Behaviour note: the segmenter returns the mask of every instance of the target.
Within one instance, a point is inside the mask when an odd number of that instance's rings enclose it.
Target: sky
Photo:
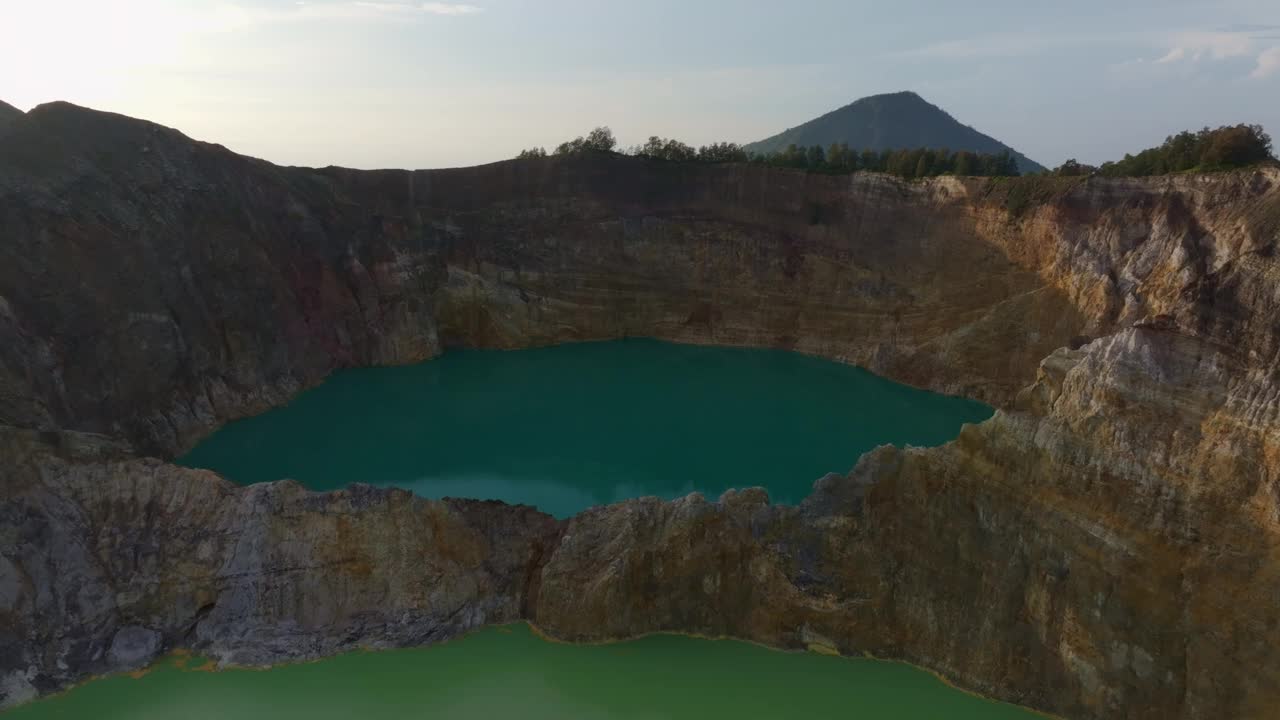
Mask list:
[[[626,146],[656,134],[692,143],[756,141],[870,94],[912,89],[961,120],[1052,167],[1071,157],[1094,164],[1157,144],[1174,131],[1239,122],[1260,123],[1280,139],[1280,3],[1276,0],[930,0],[469,0],[465,3],[406,0],[0,0],[0,98],[24,110],[59,99],[155,121],[200,139],[286,165],[429,168],[477,164],[511,157],[525,147],[552,146],[603,124]]]

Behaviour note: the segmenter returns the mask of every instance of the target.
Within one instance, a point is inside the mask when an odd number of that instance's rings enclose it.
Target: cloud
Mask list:
[[[368,0],[359,0],[350,3],[350,7],[357,9],[361,13],[372,16],[407,16],[419,13],[419,8],[411,4],[398,2],[383,2]],[[338,3],[328,4],[327,10],[339,12],[344,8],[344,4]]]
[[[421,10],[430,14],[450,16],[456,16],[474,14],[483,12],[483,8],[474,5],[454,3],[430,2],[426,2],[421,5]]]
[[[1066,48],[1087,44],[1096,37],[1067,34],[1029,33],[993,34],[931,44],[915,48],[890,53],[889,57],[914,60],[957,60],[1030,55],[1056,49]]]
[[[1280,25],[1264,24],[1233,24],[1221,28],[1217,31],[1228,33],[1246,33],[1267,32],[1275,30],[1280,30]]]
[[[1251,54],[1253,47],[1253,40],[1245,34],[1239,32],[1217,31],[1209,32],[1194,31],[1177,33],[1170,37],[1171,48],[1155,62],[1161,64],[1165,64],[1183,61],[1197,62],[1206,58],[1217,60],[1240,57]]]
[[[467,4],[433,2],[419,3],[390,0],[295,0],[292,7],[269,8],[252,4],[225,3],[216,5],[208,12],[191,11],[189,24],[199,32],[236,31],[269,24],[277,24],[298,21],[408,21],[428,15],[457,16],[483,12],[483,7]]]
[[[886,57],[922,61],[959,61],[989,58],[1024,57],[1068,50],[1106,46],[1133,49],[1150,48],[1161,54],[1124,62],[1118,66],[1192,64],[1207,60],[1218,61],[1255,56],[1261,46],[1278,38],[1273,33],[1280,25],[1258,24],[1233,24],[1214,30],[1189,30],[1171,31],[1147,30],[1082,33],[1076,32],[1035,32],[1001,33],[943,41],[890,53]]]
[[[1261,79],[1280,73],[1280,47],[1273,44],[1280,37],[1253,34],[1278,29],[1276,25],[1242,24],[1229,26],[1216,31],[1196,31],[1176,33],[1167,38],[1169,48],[1165,54],[1154,61],[1153,65],[1175,66],[1190,66],[1203,61],[1237,60],[1247,58],[1255,59],[1255,65],[1248,78]]]
[[[1256,68],[1249,76],[1255,79],[1260,79],[1268,77],[1280,71],[1280,46],[1275,46],[1265,50],[1258,55]]]
[[[410,17],[415,15],[426,14],[442,16],[458,16],[474,14],[483,12],[483,8],[471,4],[436,2],[428,2],[417,4],[371,0],[358,0],[351,5],[373,15],[386,16]]]
[[[1108,66],[1110,70],[1131,75],[1159,73],[1166,75],[1176,67],[1187,69],[1203,62],[1256,58],[1257,64],[1250,77],[1257,79],[1280,73],[1280,48],[1263,48],[1274,43],[1275,38],[1256,34],[1280,29],[1277,25],[1254,24],[1237,24],[1210,31],[1205,30],[1113,32],[1092,34],[1043,32],[996,34],[940,42],[892,53],[888,57],[907,60],[948,62],[994,58],[1031,56],[1069,49],[1110,45],[1119,48],[1152,48],[1162,54],[1137,58]]]

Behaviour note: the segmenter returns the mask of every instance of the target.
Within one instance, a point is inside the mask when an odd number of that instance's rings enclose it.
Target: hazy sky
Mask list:
[[[468,4],[390,0],[0,0],[0,97],[24,110],[55,98],[154,120],[206,140],[280,163],[364,167],[441,167],[499,160],[532,145],[550,146],[600,124],[610,125],[625,145],[654,133],[694,143],[757,140],[871,93],[913,89],[961,120],[1052,166],[1071,156],[1094,163],[1155,144],[1176,130],[1236,122],[1258,122],[1280,137],[1280,0],[874,0],[468,0]]]

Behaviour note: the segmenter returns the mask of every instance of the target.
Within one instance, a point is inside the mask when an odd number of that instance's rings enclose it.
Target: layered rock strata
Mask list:
[[[1280,472],[1279,171],[1148,179],[939,179],[913,184],[871,174],[836,178],[754,166],[683,166],[604,156],[511,162],[457,170],[406,172],[278,168],[146,123],[58,104],[35,109],[0,132],[0,410],[4,504],[0,512],[0,703],[12,704],[92,674],[135,666],[172,647],[192,647],[228,662],[255,664],[440,640],[481,624],[526,619],[563,640],[604,640],[660,631],[729,635],[792,648],[812,646],[912,661],[980,692],[1074,718],[1266,718],[1280,702],[1278,476]],[[860,364],[902,382],[984,399],[1001,410],[940,449],[877,449],[845,476],[824,477],[800,507],[773,506],[759,489],[672,501],[637,499],[556,521],[531,509],[468,501],[431,501],[368,487],[317,495],[290,481],[246,488],[162,461],[226,421],[274,406],[340,367],[420,361],[451,345],[514,347],[633,335],[700,343],[782,347]]]

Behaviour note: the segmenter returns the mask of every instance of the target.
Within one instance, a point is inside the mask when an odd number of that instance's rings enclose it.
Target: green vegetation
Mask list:
[[[870,149],[856,150],[843,143],[834,143],[826,148],[817,145],[806,147],[791,145],[776,154],[752,154],[736,143],[718,142],[696,148],[676,139],[651,136],[645,143],[626,149],[623,154],[667,162],[712,164],[717,163],[746,162],[832,174],[846,174],[858,171],[884,172],[908,179],[949,175],[986,176],[992,177],[1018,175],[1017,158],[1007,151],[996,154],[982,154],[965,151],[954,152],[945,148],[937,150],[920,148],[877,151]],[[617,142],[609,127],[598,127],[585,136],[561,144],[555,149],[554,155],[568,155],[586,152],[613,152]],[[517,158],[522,159],[546,157],[548,153],[540,147],[521,151]]]
[[[585,136],[580,136],[572,140],[561,143],[554,151],[554,155],[568,155],[589,152],[613,152],[617,144],[616,140],[610,128],[602,126],[595,128]],[[549,157],[544,147],[535,147],[523,150],[515,157],[519,159],[533,159]]]
[[[869,149],[856,151],[844,143],[834,143],[828,147],[812,146],[807,148],[791,145],[779,152],[769,155],[751,155],[750,162],[834,174],[841,174],[862,171],[887,173],[908,179],[953,175],[998,177],[1019,175],[1017,159],[1008,150],[995,154],[980,154],[967,151],[954,152],[946,148],[935,150],[922,148],[876,151]]]
[[[711,163],[744,162],[750,159],[748,155],[737,143],[714,143],[696,148],[675,139],[665,139],[652,135],[645,144],[628,149],[628,154],[651,159],[681,162],[696,162]]]
[[[591,131],[584,137],[580,136],[573,140],[562,143],[555,150],[555,155],[565,155],[590,151],[601,152],[609,152],[613,151],[617,143],[611,129],[607,127],[597,127]]]
[[[698,159],[703,162],[719,163],[728,162],[742,162],[749,159],[749,155],[745,149],[736,143],[724,142],[720,142],[700,147],[698,153]]]
[[[1088,176],[1097,173],[1097,167],[1081,163],[1073,158],[1066,161],[1060,166],[1048,174],[1061,177],[1069,177]]]
[[[1111,177],[1140,177],[1185,172],[1200,172],[1219,171],[1251,166],[1274,161],[1271,139],[1261,126],[1240,124],[1212,129],[1207,127],[1197,132],[1186,131],[1167,138],[1161,146],[1147,149],[1135,155],[1128,154],[1120,161],[1105,163],[1097,168],[1069,160],[1051,173],[1060,176],[1099,175]]]
[[[745,162],[831,174],[846,174],[859,171],[886,173],[911,180],[946,175],[1003,178],[1020,176],[1019,155],[1007,149],[992,154],[945,148],[856,149],[844,142],[804,146],[793,143],[771,153],[751,152],[736,143],[721,142],[695,147],[675,139],[652,136],[643,144],[623,150],[624,154],[665,162],[686,163],[722,163]],[[1272,153],[1272,140],[1260,125],[1240,125],[1180,133],[1167,139],[1163,145],[1096,167],[1070,159],[1052,171],[1027,173],[1028,177],[1086,178],[1097,175],[1112,177],[1148,176],[1172,173],[1217,171],[1277,162]],[[566,155],[588,152],[615,152],[616,140],[609,127],[597,127],[585,136],[560,144],[553,154]],[[1023,183],[1012,189],[1008,206],[1016,214],[1042,192],[1039,185]],[[522,159],[547,157],[547,152],[539,147],[522,151],[517,157]]]

